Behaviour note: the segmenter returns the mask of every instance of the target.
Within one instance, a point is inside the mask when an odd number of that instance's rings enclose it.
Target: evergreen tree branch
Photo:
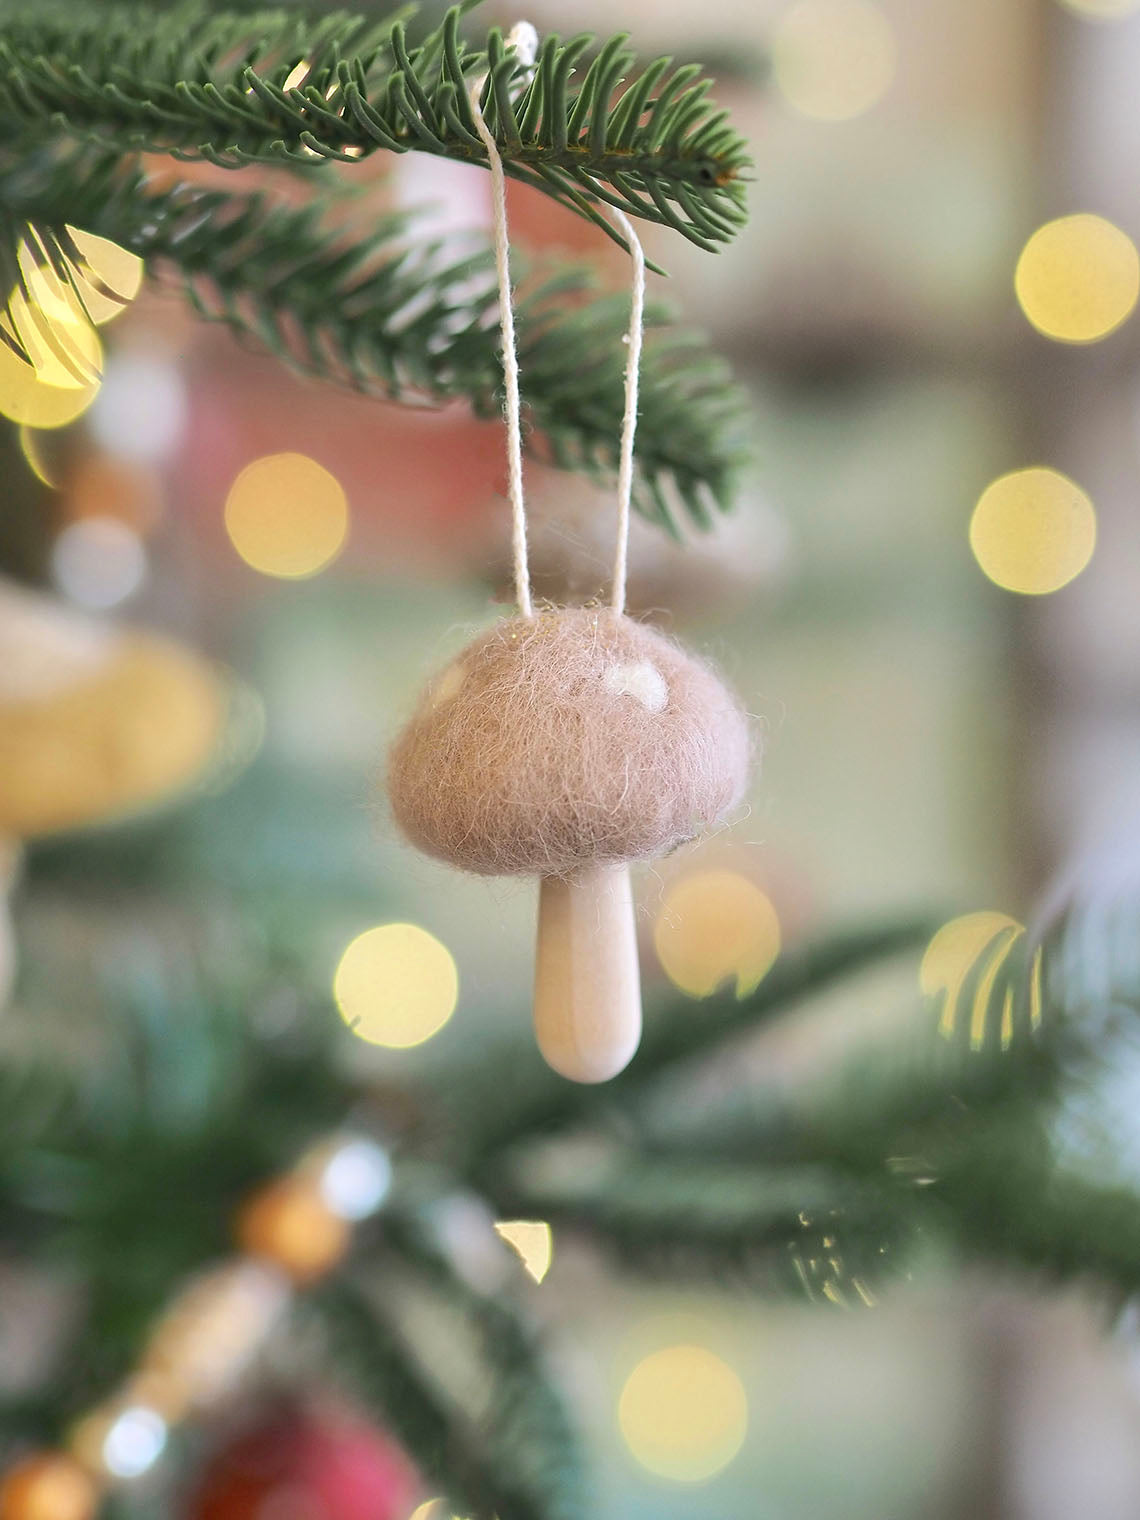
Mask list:
[[[474,1520],[580,1520],[584,1513],[581,1454],[562,1400],[543,1368],[533,1336],[503,1300],[487,1298],[469,1288],[421,1237],[411,1221],[393,1216],[385,1225],[385,1242],[433,1294],[474,1332],[481,1364],[483,1407],[476,1411],[461,1406],[420,1364],[414,1348],[371,1298],[343,1279],[332,1282],[311,1297],[308,1305],[327,1329],[332,1365],[407,1445],[428,1479],[444,1487],[449,1498]]]
[[[608,1252],[619,1266],[658,1278],[710,1277],[722,1287],[731,1279],[769,1295],[792,1294],[844,1306],[874,1303],[881,1288],[904,1272],[921,1231],[922,1206],[890,1180],[875,1183],[839,1178],[825,1167],[768,1168],[756,1160],[736,1165],[673,1157],[629,1156],[597,1178],[586,1176],[560,1187],[530,1184],[518,1177],[497,1200],[508,1214],[547,1220],[555,1227],[578,1229]]]
[[[916,920],[842,930],[783,954],[755,991],[743,998],[723,992],[698,1004],[679,997],[649,1013],[641,1048],[630,1067],[600,1088],[568,1083],[547,1069],[528,1043],[501,1039],[474,1069],[467,1060],[461,1073],[444,1068],[433,1087],[439,1102],[432,1107],[438,1133],[452,1163],[479,1186],[492,1185],[501,1148],[576,1124],[600,1123],[620,1130],[626,1126],[630,1103],[652,1091],[657,1080],[686,1061],[712,1052],[726,1041],[771,1022],[840,981],[890,957],[916,949],[930,937],[931,920]]]
[[[1046,1137],[1029,1126],[1023,1113],[1016,1122],[984,1127],[952,1166],[947,1166],[931,1192],[963,1257],[1020,1268],[1058,1283],[1092,1279],[1112,1289],[1123,1299],[1140,1290],[1140,1197],[1132,1186],[1108,1185],[1053,1165]]]
[[[487,1296],[470,1286],[412,1217],[393,1211],[385,1222],[385,1240],[423,1283],[466,1321],[474,1332],[484,1365],[485,1397],[477,1420],[481,1448],[499,1486],[495,1513],[479,1520],[580,1520],[587,1512],[579,1442],[563,1398],[545,1369],[538,1337],[502,1295]]]
[[[474,1505],[483,1513],[493,1513],[497,1497],[495,1475],[488,1471],[478,1448],[455,1419],[398,1332],[370,1299],[343,1276],[310,1293],[296,1312],[301,1326],[314,1319],[321,1331],[331,1372],[336,1379],[347,1382],[356,1398],[377,1417],[409,1453],[425,1480],[458,1506]]]
[[[318,206],[285,206],[262,194],[239,194],[187,185],[159,189],[115,159],[89,150],[65,155],[38,154],[0,174],[0,202],[7,207],[9,244],[20,239],[28,223],[62,237],[70,226],[103,235],[144,257],[152,277],[174,277],[198,313],[284,359],[299,371],[397,401],[439,403],[462,398],[481,416],[497,415],[502,377],[492,259],[484,243],[418,237],[409,218],[389,213],[365,231],[329,225]],[[626,298],[596,294],[587,265],[523,286],[518,309],[519,348],[532,436],[563,467],[606,476],[615,470],[622,409]],[[670,528],[678,502],[702,526],[710,520],[710,508],[729,504],[744,406],[724,363],[692,336],[670,326],[668,309],[654,302],[649,312],[639,415],[636,501],[640,512]]]
[[[509,1156],[494,1198],[503,1211],[579,1229],[625,1267],[654,1275],[733,1277],[766,1294],[796,1293],[842,1306],[870,1304],[931,1245],[969,1261],[1042,1276],[1056,1283],[1091,1276],[1124,1299],[1140,1286],[1140,1198],[1134,1185],[1108,1182],[1058,1162],[1051,1123],[1064,1088],[1057,1044],[1063,1026],[1055,1022],[1040,1045],[983,1054],[955,1051],[931,1028],[901,1057],[894,1048],[868,1052],[836,1082],[797,1098],[762,1092],[737,1109],[679,1131],[651,1125],[637,1136],[640,1148],[621,1151],[599,1167],[547,1166],[527,1148]]]
[[[454,7],[418,47],[410,47],[403,12],[379,22],[341,11],[312,22],[287,11],[192,16],[180,8],[162,16],[121,6],[22,12],[6,21],[0,34],[0,119],[98,143],[118,153],[144,149],[236,167],[248,164],[360,159],[378,150],[421,151],[485,166],[486,152],[475,130],[468,93],[474,81],[486,76],[481,105],[509,174],[595,221],[620,242],[597,203],[673,227],[699,246],[712,249],[732,237],[744,221],[741,177],[747,161],[742,140],[709,99],[710,84],[694,66],[671,67],[669,59],[656,59],[620,88],[637,63],[623,35],[608,40],[577,79],[574,75],[594,39],[547,37],[530,80],[496,28],[476,50],[463,44],[458,24],[469,3]]]

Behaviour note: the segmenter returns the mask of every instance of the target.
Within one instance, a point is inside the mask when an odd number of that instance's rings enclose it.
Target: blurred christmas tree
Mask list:
[[[1123,1299],[1140,1273],[1137,1196],[1106,1178],[1104,1149],[1075,1143],[1073,1115],[1095,1075],[1120,1057],[1137,986],[1136,886],[1127,873],[1072,890],[1031,933],[996,913],[843,929],[776,957],[749,914],[740,995],[720,991],[727,967],[689,943],[688,996],[662,1001],[632,1069],[600,1091],[575,1088],[544,1071],[526,1040],[493,1036],[396,1084],[353,1066],[319,966],[324,904],[378,908],[351,842],[326,830],[317,795],[263,761],[240,773],[256,711],[244,689],[168,642],[109,631],[9,585],[0,599],[0,872],[12,877],[21,842],[119,816],[182,788],[213,759],[240,779],[207,806],[29,846],[18,934],[0,938],[0,985],[22,964],[0,1051],[0,1243],[11,1281],[49,1284],[45,1323],[0,1409],[2,1520],[86,1520],[102,1502],[121,1515],[340,1516],[565,1520],[594,1513],[571,1401],[543,1355],[521,1272],[508,1279],[508,1246],[540,1281],[555,1239],[582,1235],[631,1272],[706,1279],[831,1306],[869,1306],[933,1255],[1099,1279]],[[501,381],[492,257],[480,238],[428,229],[387,203],[359,160],[411,151],[484,166],[467,92],[476,84],[508,174],[613,236],[606,206],[664,225],[711,251],[741,227],[745,148],[692,65],[636,64],[623,39],[546,38],[531,73],[493,30],[472,46],[454,9],[434,28],[388,18],[58,7],[3,14],[0,248],[9,303],[0,321],[0,410],[9,421],[10,494],[0,525],[3,570],[42,582],[52,535],[43,431],[78,417],[100,386],[99,326],[134,298],[141,276],[183,290],[195,311],[314,377],[397,403],[463,402],[479,416],[497,415]],[[628,302],[600,287],[592,265],[533,259],[520,282],[520,352],[534,453],[607,481],[617,460]],[[724,364],[653,308],[638,433],[637,509],[661,529],[706,522],[730,501],[744,415]],[[737,1054],[750,1037],[816,995],[923,945],[923,1013],[906,1038],[845,1051],[809,1091],[757,1085]],[[646,1376],[687,1386],[689,1434],[704,1389],[732,1405],[721,1371],[694,1362]],[[256,525],[245,547],[294,575],[287,535]],[[667,1421],[656,1428],[658,1470],[698,1473]],[[176,161],[272,175],[237,191]]]

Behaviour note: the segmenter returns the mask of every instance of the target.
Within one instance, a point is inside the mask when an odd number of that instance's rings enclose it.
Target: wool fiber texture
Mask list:
[[[505,620],[481,636],[430,684],[418,710],[391,750],[387,783],[393,815],[408,839],[427,853],[476,874],[562,876],[590,863],[659,857],[721,820],[738,804],[747,782],[751,749],[748,719],[713,670],[665,636],[607,608],[566,608]]]

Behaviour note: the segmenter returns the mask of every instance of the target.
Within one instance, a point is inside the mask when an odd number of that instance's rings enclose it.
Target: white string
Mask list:
[[[509,264],[509,235],[504,167],[495,140],[487,126],[478,102],[486,76],[473,84],[469,98],[476,130],[487,152],[491,178],[494,245],[500,313],[507,432],[508,492],[512,515],[512,550],[516,599],[524,617],[534,616],[529,571],[526,510],[523,483],[520,385],[512,287]],[[613,573],[612,606],[617,613],[624,613],[627,593],[628,556],[641,357],[643,343],[646,278],[644,250],[629,218],[616,207],[612,213],[628,242],[634,267],[624,383],[624,408],[619,450],[617,538]],[[538,35],[529,23],[519,22],[508,38],[526,68],[533,66]]]
[[[626,600],[630,524],[641,356],[643,339],[646,278],[644,250],[629,218],[615,207],[613,216],[628,240],[633,263],[630,324],[626,340],[628,347],[625,372],[624,408],[619,457],[617,540],[613,573],[612,606],[617,613],[624,613]]]
[[[528,559],[526,509],[523,490],[521,416],[518,361],[510,270],[505,178],[502,161],[493,136],[486,126],[478,100],[483,84],[481,79],[471,88],[470,101],[475,126],[487,152],[491,178],[494,245],[498,287],[505,389],[505,412],[507,429],[508,492],[512,515],[512,547],[516,600],[523,615],[528,618],[534,616]]]

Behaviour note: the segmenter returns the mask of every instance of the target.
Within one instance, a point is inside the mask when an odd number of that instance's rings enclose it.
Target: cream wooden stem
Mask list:
[[[540,887],[534,1005],[534,1019],[538,1046],[549,1065],[563,1076],[582,1083],[604,1082],[624,1069],[636,1051],[641,1035],[641,996],[634,913],[629,868],[621,863],[587,867],[566,878],[543,877]]]

